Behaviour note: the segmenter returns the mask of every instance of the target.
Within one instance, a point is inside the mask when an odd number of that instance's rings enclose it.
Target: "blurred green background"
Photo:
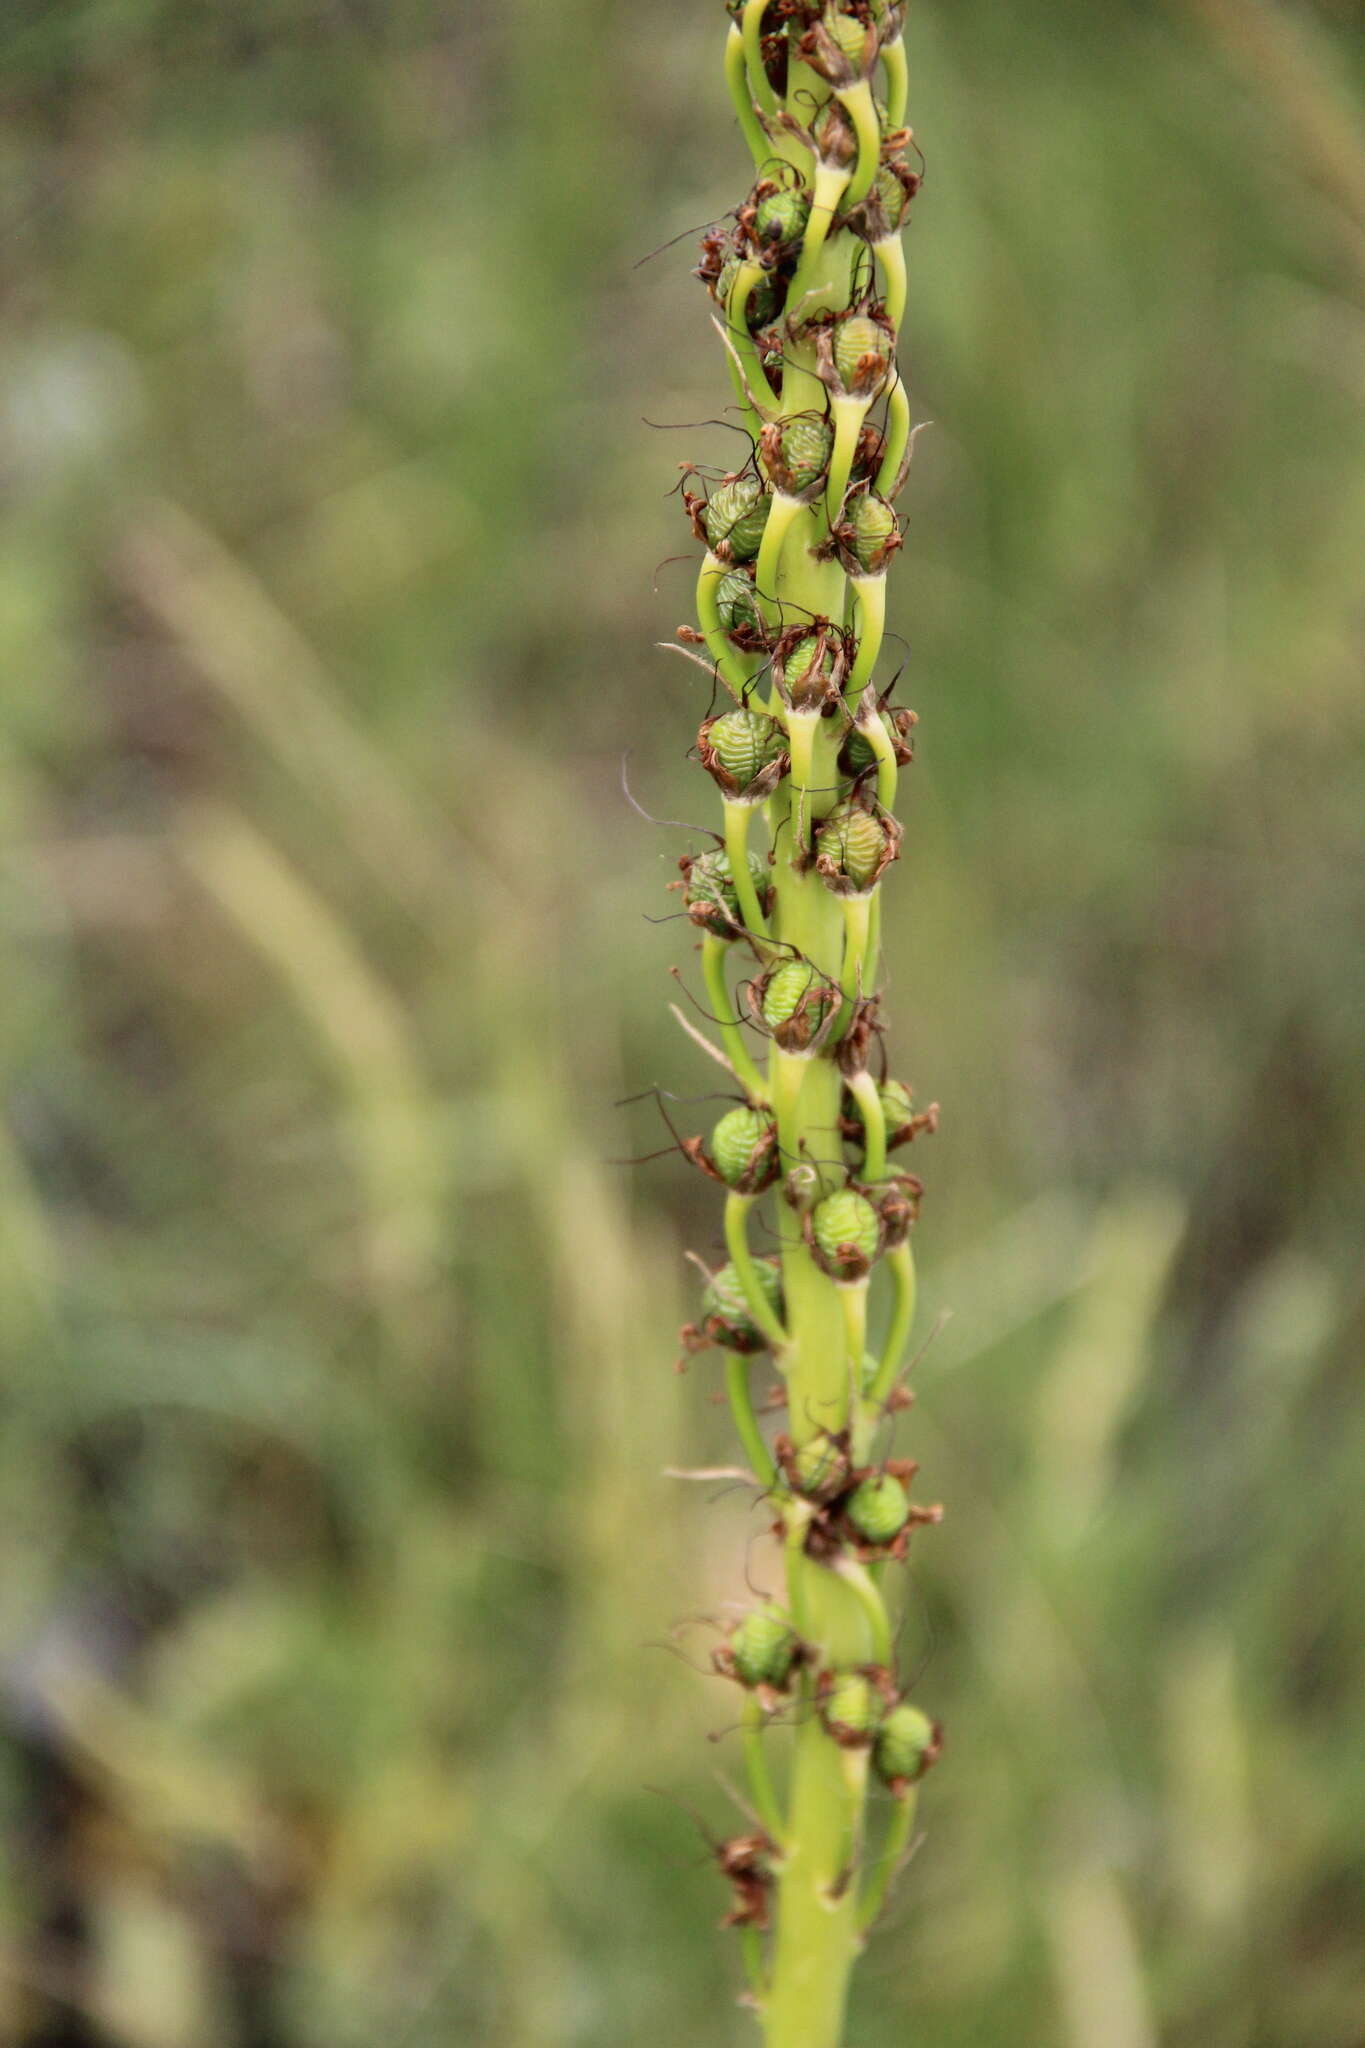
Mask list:
[[[711,823],[710,789],[686,761],[706,683],[653,647],[689,614],[692,544],[671,490],[680,460],[737,460],[714,416],[729,396],[692,258],[693,231],[742,197],[745,160],[720,81],[721,7],[536,0],[9,0],[0,28],[2,282],[0,1393],[0,2038],[21,2048],[578,2048],[753,2040],[700,1824],[725,1831],[733,1697],[704,1668],[717,1614],[767,1568],[748,1497],[680,1487],[663,1469],[732,1457],[712,1363],[670,1369],[693,1290],[681,1249],[715,1243],[713,1192],[675,1160],[609,1165],[667,1142],[647,1087],[703,1095],[716,1077],[668,1020],[669,966],[690,953],[663,886],[699,832],[644,823],[620,783],[658,818]],[[909,359],[920,437],[892,606],[921,737],[887,923],[897,1069],[944,1108],[918,1240],[929,1344],[904,1442],[950,1515],[910,1574],[903,1652],[950,1742],[925,1798],[927,1837],[860,1976],[850,2038],[860,2048],[1360,2048],[1365,2041],[1365,1408],[1360,1400],[1365,1046],[1365,23],[1354,4],[913,1],[911,111],[929,168],[910,234]]]

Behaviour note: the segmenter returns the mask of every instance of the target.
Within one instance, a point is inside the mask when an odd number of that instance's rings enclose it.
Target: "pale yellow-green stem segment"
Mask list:
[[[718,587],[727,572],[726,565],[708,550],[699,575],[696,593],[696,604],[700,628],[708,651],[722,681],[738,701],[742,702],[758,665],[754,657],[735,647],[722,627],[718,607]]]

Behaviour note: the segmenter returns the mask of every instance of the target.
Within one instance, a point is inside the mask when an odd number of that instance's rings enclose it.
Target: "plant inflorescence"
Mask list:
[[[900,774],[912,758],[915,717],[879,683],[887,571],[903,540],[896,509],[912,446],[908,393],[895,353],[907,292],[901,230],[922,175],[907,116],[903,5],[877,0],[730,0],[725,74],[755,171],[748,197],[704,238],[700,267],[752,453],[741,468],[720,476],[686,465],[682,498],[702,549],[696,623],[679,634],[714,674],[717,705],[698,732],[697,756],[719,791],[722,819],[713,848],[682,860],[681,902],[698,935],[707,1003],[739,1095],[708,1135],[686,1140],[685,1154],[724,1188],[725,1265],[709,1274],[684,1349],[720,1349],[734,1422],[785,1558],[785,1588],[738,1618],[715,1653],[715,1668],[740,1689],[751,1825],[720,1852],[768,2048],[837,2048],[850,1968],[910,1846],[918,1782],[939,1751],[940,1733],[897,1676],[885,1568],[940,1511],[911,1499],[914,1464],[889,1456],[889,1419],[908,1402],[902,1368],[916,1303],[911,1237],[923,1190],[902,1151],[937,1122],[887,1070],[878,970],[881,885],[903,844],[895,807]],[[765,1434],[751,1383],[766,1359],[776,1368],[780,1430]],[[785,1785],[774,1763],[775,1729],[792,1726]],[[778,1253],[758,1252],[757,1205],[765,1204]],[[872,1285],[887,1297],[868,1336]]]

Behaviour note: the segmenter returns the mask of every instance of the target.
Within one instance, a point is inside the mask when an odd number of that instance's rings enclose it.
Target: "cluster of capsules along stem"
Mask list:
[[[903,854],[895,808],[914,749],[915,716],[880,675],[887,573],[904,542],[898,509],[914,437],[905,377],[896,350],[906,299],[903,229],[923,173],[907,120],[903,8],[886,0],[731,0],[726,75],[754,168],[752,188],[704,238],[699,269],[734,393],[731,420],[749,439],[739,465],[725,471],[685,463],[680,497],[703,552],[696,622],[679,629],[714,693],[697,736],[699,766],[714,782],[722,813],[713,843],[682,860],[675,886],[699,939],[704,997],[735,1102],[708,1131],[684,1141],[685,1156],[723,1188],[725,1263],[706,1266],[697,1318],[683,1332],[684,1357],[716,1347],[744,1455],[770,1508],[785,1584],[726,1628],[715,1669],[742,1689],[746,1737],[816,1724],[831,1747],[864,1760],[863,1794],[854,1796],[835,1862],[819,1879],[832,1912],[847,1909],[860,1927],[882,1899],[918,1781],[940,1750],[939,1726],[906,1693],[894,1665],[883,1568],[936,1520],[907,1490],[915,1467],[889,1455],[896,1411],[909,1403],[904,1383],[916,1285],[911,1241],[924,1186],[907,1164],[910,1148],[936,1127],[937,1105],[917,1106],[889,1065],[879,986],[882,886]],[[750,1820],[760,1826],[723,1846],[721,1865],[736,1888],[730,1923],[766,1934],[776,1905],[779,1943],[752,1958],[753,1997],[762,2006],[779,1965],[784,1873],[798,1861],[766,1745],[748,1739]],[[891,1846],[867,1847],[866,1790],[889,1787]]]

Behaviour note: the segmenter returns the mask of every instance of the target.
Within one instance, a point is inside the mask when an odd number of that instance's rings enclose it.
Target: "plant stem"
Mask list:
[[[750,1795],[759,1818],[776,1847],[781,1850],[785,1835],[785,1822],[769,1769],[763,1739],[766,1729],[765,1715],[758,1701],[751,1697],[745,1700],[742,1719],[742,1734],[747,1777]]]
[[[726,977],[726,964],[729,948],[725,941],[708,932],[703,935],[702,946],[703,976],[711,1008],[712,1019],[716,1023],[730,1064],[752,1102],[761,1103],[767,1100],[767,1088],[746,1046],[734,1011]]]
[[[765,1489],[771,1487],[777,1477],[777,1468],[759,1428],[753,1407],[749,1383],[749,1364],[743,1355],[731,1352],[726,1357],[726,1391],[733,1422],[754,1473]]]
[[[748,839],[752,805],[727,800],[724,804],[724,833],[732,880],[746,932],[753,938],[762,939],[768,937],[768,924],[759,903],[748,862]]]
[[[918,1805],[917,1788],[911,1786],[897,1797],[887,1825],[880,1854],[868,1867],[858,1911],[858,1930],[864,1934],[872,1927],[882,1911],[889,1888],[908,1851]]]
[[[872,1075],[864,1069],[849,1079],[848,1086],[858,1108],[864,1127],[864,1157],[861,1175],[865,1182],[876,1183],[886,1172],[886,1139],[885,1118],[878,1089]]]
[[[761,165],[769,151],[767,139],[755,113],[748,82],[744,37],[738,26],[732,24],[727,40],[725,54],[725,73],[735,111],[756,166]]]
[[[757,665],[753,658],[736,649],[722,627],[717,606],[718,584],[726,573],[726,566],[709,549],[704,558],[696,589],[696,604],[699,623],[708,651],[722,681],[737,701],[741,702]]]
[[[726,1198],[724,1224],[727,1247],[746,1294],[754,1320],[779,1357],[788,1343],[786,1331],[770,1306],[759,1284],[747,1240],[747,1218],[756,1198],[731,1191]]]
[[[903,40],[900,36],[883,46],[881,54],[885,72],[887,117],[889,130],[895,131],[903,126],[907,109],[908,89],[908,64]]]
[[[894,1286],[892,1317],[877,1372],[868,1390],[867,1399],[870,1408],[879,1409],[889,1396],[908,1342],[916,1305],[916,1279],[913,1254],[907,1242],[887,1252],[886,1261]]]
[[[726,1276],[712,1275],[709,1314],[684,1335],[726,1344],[725,1384],[737,1437],[778,1519],[786,1581],[786,1602],[766,1604],[717,1665],[749,1689],[739,1720],[752,1811],[768,1840],[755,1873],[750,1837],[735,1840],[741,1950],[767,2048],[840,2048],[850,1970],[908,1844],[916,1803],[894,1772],[930,1722],[899,1694],[883,1571],[905,1542],[879,1538],[901,1471],[870,1464],[913,1325],[916,1270],[906,1237],[912,1183],[888,1171],[884,1097],[866,1062],[883,1029],[876,991],[881,880],[896,849],[897,723],[885,723],[874,680],[886,626],[886,564],[901,540],[890,503],[901,483],[912,432],[907,388],[891,368],[880,452],[868,454],[865,337],[850,320],[898,329],[907,294],[900,240],[862,241],[875,207],[859,212],[885,155],[906,192],[917,182],[901,162],[908,68],[898,31],[880,49],[889,117],[879,120],[869,78],[853,78],[828,44],[868,51],[867,38],[898,29],[900,10],[828,0],[820,34],[812,10],[742,0],[727,36],[724,75],[760,177],[728,236],[708,235],[702,271],[725,308],[717,323],[755,456],[724,484],[737,512],[720,555],[707,550],[696,589],[701,635],[722,685],[747,706],[764,671],[773,677],[766,710],[784,728],[786,774],[765,801],[773,898],[765,913],[747,863],[751,810],[715,754],[703,753],[722,789],[725,846],[740,930],[703,929],[703,978],[724,1053],[749,1101],[727,1115],[739,1144],[701,1157],[725,1183]],[[751,1350],[769,1348],[786,1389],[785,1429],[770,1449],[753,1408]],[[772,1036],[765,1079],[743,1034],[726,962],[736,944],[758,956],[749,997],[755,1025]],[[735,644],[717,608],[728,557],[753,564],[758,614]],[[782,450],[810,438],[761,426],[810,413],[830,422],[829,458],[804,475]],[[897,1792],[875,1862],[863,1857],[868,1788],[873,1772]],[[749,1245],[753,1211],[761,1200],[778,1238],[780,1279]],[[890,1284],[887,1338],[875,1361],[866,1353],[870,1290]],[[784,1802],[770,1766],[775,1727],[795,1719]],[[765,1955],[753,1885],[772,1885],[776,1928]],[[876,763],[841,767],[850,723]],[[830,665],[788,663],[804,640]],[[784,78],[781,106],[763,62],[764,22],[774,77]],[[837,828],[818,831],[837,804]],[[790,1712],[768,1711],[785,1692]]]

